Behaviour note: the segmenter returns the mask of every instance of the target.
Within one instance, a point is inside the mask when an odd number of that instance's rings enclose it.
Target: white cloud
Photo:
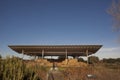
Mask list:
[[[105,58],[120,58],[120,47],[114,47],[110,48],[101,48],[95,55],[99,57],[100,59]]]

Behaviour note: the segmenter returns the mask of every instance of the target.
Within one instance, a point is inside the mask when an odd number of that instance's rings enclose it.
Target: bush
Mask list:
[[[104,58],[103,61],[105,63],[120,63],[120,58],[115,59],[111,58],[108,59]]]
[[[85,62],[83,58],[78,58],[78,62]]]
[[[95,56],[92,56],[88,57],[88,60],[90,64],[98,63],[99,62],[99,58]]]

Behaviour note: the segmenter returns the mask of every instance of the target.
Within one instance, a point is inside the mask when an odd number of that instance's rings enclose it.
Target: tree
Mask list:
[[[85,62],[83,58],[78,58],[78,62]]]
[[[99,62],[99,58],[95,56],[92,56],[88,57],[88,60],[90,64],[98,63]]]
[[[105,63],[120,63],[120,58],[115,58],[117,59],[112,58],[106,59],[105,57],[102,61]]]
[[[117,58],[116,61],[120,63],[120,58]]]
[[[0,60],[2,58],[1,54],[0,56]]]
[[[59,61],[62,61],[66,59],[66,57],[64,56],[60,56],[58,57]]]
[[[103,62],[106,63],[115,63],[115,59],[112,58],[106,59],[104,57]]]
[[[108,13],[113,16],[113,18],[115,21],[115,25],[114,25],[118,31],[119,29],[120,31],[120,0],[114,0],[112,3],[111,7],[108,9]]]
[[[120,32],[120,0],[114,0],[112,3],[111,7],[108,9],[108,13],[113,17],[114,23],[114,29],[119,32]],[[119,36],[119,40],[117,41],[120,41],[120,34],[118,32]]]

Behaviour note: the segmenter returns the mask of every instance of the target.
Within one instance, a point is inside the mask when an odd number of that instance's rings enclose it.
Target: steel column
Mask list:
[[[68,53],[66,48],[65,52],[66,56],[66,59],[68,59]]]
[[[89,63],[88,58],[88,48],[86,51],[87,61],[87,65]]]
[[[42,50],[42,60],[44,57],[44,50]]]
[[[22,60],[24,57],[24,50],[22,48]]]
[[[66,60],[65,58],[66,61],[66,64],[68,64],[68,53],[66,48],[65,52],[66,56]]]

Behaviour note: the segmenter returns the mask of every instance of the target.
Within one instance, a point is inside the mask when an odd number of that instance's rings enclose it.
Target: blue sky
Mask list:
[[[113,32],[113,26],[112,17],[106,12],[107,10],[110,6],[112,2],[112,0],[0,0],[0,54],[4,56],[7,55],[19,55],[7,47],[11,44],[20,45],[27,45],[54,44],[52,45],[57,44],[59,45],[66,44],[98,44],[103,45],[99,52],[94,55],[98,55],[100,58],[107,57],[120,57],[120,53],[119,55],[120,49],[118,42],[117,44],[117,40],[118,34],[115,32]]]

